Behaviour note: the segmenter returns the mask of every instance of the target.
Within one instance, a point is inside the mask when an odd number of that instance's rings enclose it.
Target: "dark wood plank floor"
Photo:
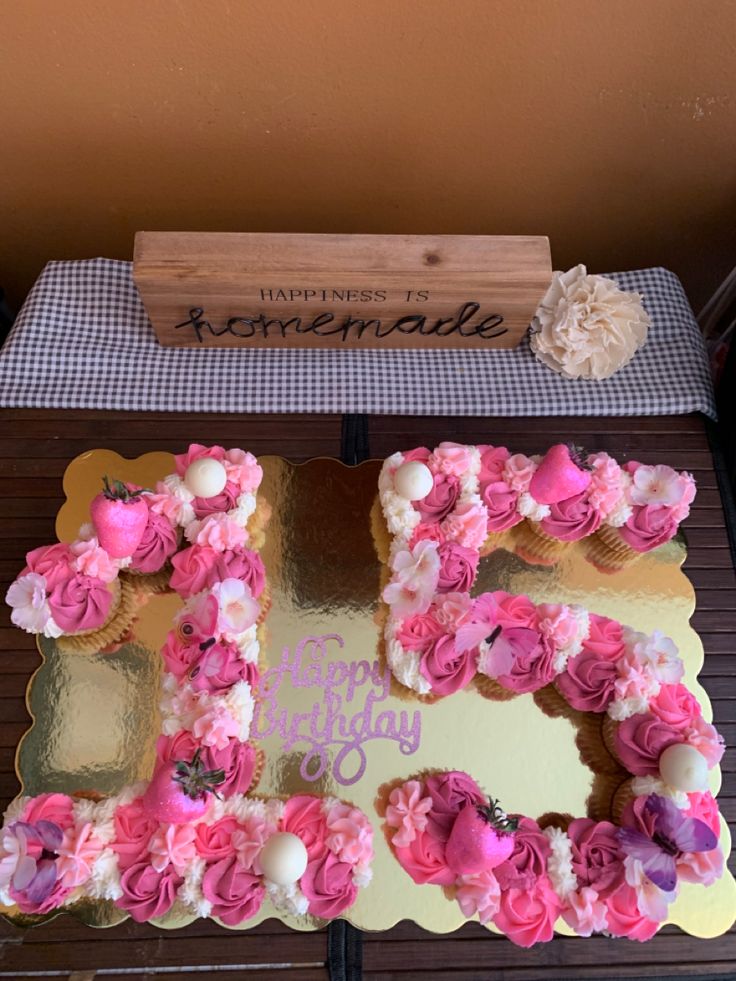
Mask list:
[[[695,586],[699,603],[692,623],[703,639],[707,657],[701,678],[713,701],[716,722],[730,744],[736,743],[736,584],[713,465],[701,418],[692,416],[625,419],[468,419],[373,416],[369,421],[369,455],[382,458],[395,450],[446,439],[501,443],[525,452],[542,452],[551,442],[573,440],[591,450],[606,449],[621,460],[639,458],[693,470],[699,487],[695,508],[685,526],[690,548],[685,569]],[[61,478],[69,459],[86,450],[104,446],[131,457],[153,450],[181,451],[192,441],[243,446],[258,454],[278,453],[294,461],[341,454],[340,416],[238,416],[27,410],[0,411],[0,589],[3,595],[30,548],[54,539],[54,518],[63,498]],[[297,934],[272,921],[247,932],[231,932],[203,920],[172,934],[130,921],[109,930],[92,931],[66,915],[26,933],[0,921],[0,976],[92,976],[96,970],[109,977],[220,980],[270,975],[282,981],[326,978],[326,933]],[[583,979],[665,977],[736,977],[736,931],[716,940],[699,941],[668,927],[646,945],[602,938],[583,940],[561,938],[531,951],[523,951],[471,923],[448,937],[435,937],[406,922],[385,933],[364,936],[364,970],[368,981],[392,981],[425,976],[435,981],[481,979]],[[14,747],[29,723],[23,698],[28,678],[39,662],[32,639],[10,626],[7,608],[1,604],[0,617],[0,804],[4,808],[19,788],[13,771]],[[736,753],[728,751],[725,758],[721,811],[736,825]]]

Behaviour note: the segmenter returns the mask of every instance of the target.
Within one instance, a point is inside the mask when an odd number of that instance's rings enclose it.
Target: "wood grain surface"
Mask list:
[[[518,345],[552,277],[549,240],[543,236],[297,234],[165,232],[137,232],[135,243],[133,276],[161,345],[186,347],[367,348],[454,348],[487,350]],[[208,324],[196,329],[186,321],[193,309],[201,310],[197,319]],[[277,322],[301,317],[282,328]],[[274,322],[266,327],[260,315]]]
[[[730,745],[736,743],[736,583],[713,465],[702,418],[688,416],[626,419],[468,419],[405,417],[371,417],[368,431],[370,456],[383,457],[396,450],[447,440],[502,443],[522,452],[538,452],[558,440],[576,440],[591,450],[605,449],[621,460],[636,458],[691,469],[698,482],[698,496],[685,526],[689,547],[685,570],[697,590],[697,607],[692,623],[703,639],[707,658],[700,676],[713,702],[715,721]],[[154,450],[182,451],[192,441],[243,446],[257,454],[278,453],[294,461],[341,454],[340,416],[240,416],[29,410],[2,410],[0,417],[0,586],[3,595],[30,547],[54,540],[54,518],[63,499],[61,478],[69,459],[86,450],[105,447],[130,457]],[[24,932],[0,920],[0,977],[91,977],[165,978],[169,981],[228,981],[235,978],[272,976],[282,981],[326,979],[327,933],[300,934],[271,921],[247,932],[231,932],[205,919],[172,933],[129,921],[108,930],[91,930],[64,913],[46,925]],[[370,981],[398,981],[425,976],[433,981],[501,978],[510,981],[625,978],[733,978],[736,974],[736,931],[707,942],[668,927],[646,944],[597,937],[586,939],[559,938],[527,952],[471,923],[445,938],[434,936],[406,922],[385,933],[364,935],[364,977]],[[10,626],[7,606],[0,605],[0,799],[3,809],[19,789],[13,768],[15,744],[30,724],[23,699],[28,678],[39,662],[33,638]],[[736,825],[736,754],[730,749],[725,755],[721,810]]]

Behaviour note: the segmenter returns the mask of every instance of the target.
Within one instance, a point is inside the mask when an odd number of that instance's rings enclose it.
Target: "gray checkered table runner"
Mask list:
[[[196,350],[159,347],[131,276],[131,263],[101,259],[49,263],[32,289],[0,354],[0,405],[6,407],[81,408],[218,412],[303,412],[514,416],[555,415],[656,415],[699,411],[715,418],[714,398],[702,338],[679,280],[672,272],[659,268],[612,274],[623,289],[641,292],[653,323],[648,342],[627,367],[605,382],[564,380],[535,360],[525,339],[517,349],[505,351],[410,351]]]

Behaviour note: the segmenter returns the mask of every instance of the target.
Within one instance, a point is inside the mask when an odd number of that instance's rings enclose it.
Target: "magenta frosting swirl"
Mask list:
[[[659,772],[658,760],[663,750],[669,746],[684,741],[684,734],[679,730],[669,725],[648,712],[634,715],[619,723],[616,731],[615,742],[616,753],[626,769],[635,776],[658,776]]]
[[[44,576],[48,593],[55,585],[69,576],[70,572],[70,564],[73,556],[67,543],[58,543],[53,545],[39,547],[26,554],[26,566],[20,576],[26,575],[31,572]]]
[[[449,695],[466,686],[476,673],[478,653],[476,649],[459,653],[456,648],[454,635],[445,634],[436,640],[423,655],[420,662],[420,671],[431,686],[433,693],[441,695]]]
[[[249,587],[254,598],[258,598],[263,591],[265,584],[265,569],[260,555],[256,552],[244,547],[237,547],[217,554],[214,565],[210,572],[210,580],[207,585],[211,587],[217,582],[230,578],[239,579]]]
[[[565,672],[557,677],[556,684],[562,694],[571,706],[578,711],[600,713],[604,712],[615,696],[615,683],[617,676],[616,662],[624,652],[623,629],[619,622],[594,614],[589,615],[589,636],[584,640],[581,653],[568,661]]]
[[[476,575],[479,558],[478,550],[468,548],[451,541],[440,545],[438,551],[440,566],[437,591],[441,593],[448,592],[468,592],[472,586]]]
[[[524,816],[518,816],[518,828],[514,833],[514,849],[509,859],[497,866],[493,871],[502,891],[511,888],[532,889],[539,878],[546,874],[547,859],[551,851],[549,841],[535,820]]]
[[[423,500],[413,502],[415,508],[421,515],[424,523],[438,523],[448,516],[454,509],[460,493],[460,485],[457,476],[440,473],[434,475],[434,482],[433,487]]]
[[[265,894],[265,887],[260,877],[248,871],[240,864],[237,855],[232,854],[206,867],[202,882],[202,894],[212,905],[211,915],[220,919],[225,925],[234,926],[255,915],[261,907]]]
[[[601,526],[601,513],[589,502],[587,490],[550,506],[550,515],[540,522],[542,530],[547,534],[562,541],[569,542],[577,541],[592,534]]]
[[[178,546],[178,535],[166,517],[149,510],[148,521],[142,537],[132,557],[131,568],[141,573],[153,573],[162,569],[169,557],[173,555]]]
[[[240,489],[237,484],[231,481],[227,481],[223,491],[219,494],[209,498],[195,497],[192,502],[192,506],[197,519],[202,519],[212,514],[231,511],[236,507],[238,498],[240,494]]]
[[[209,587],[212,570],[215,565],[217,557],[215,550],[208,546],[193,545],[173,555],[172,560],[173,571],[170,581],[171,588],[175,590],[181,596],[186,599]]]
[[[599,895],[604,897],[618,888],[624,880],[623,852],[618,842],[616,826],[608,821],[597,822],[589,818],[581,818],[571,821],[567,832],[572,848],[572,867],[578,881],[579,889],[588,886],[594,888]]]
[[[533,645],[519,645],[514,657],[513,664],[509,672],[498,676],[497,680],[504,687],[518,694],[532,692],[550,683],[556,676],[554,665],[556,651],[550,639],[536,631],[538,639]],[[511,627],[509,632],[515,630]]]
[[[405,650],[417,651],[423,654],[427,652],[436,640],[445,635],[445,630],[430,613],[412,615],[401,622],[396,635],[398,641]]]
[[[105,583],[98,579],[79,573],[73,573],[66,578],[57,582],[48,595],[48,603],[53,619],[65,633],[96,629],[102,626],[106,621],[111,609],[113,597]]]
[[[460,811],[469,803],[487,806],[488,800],[474,779],[462,771],[448,771],[427,777],[424,784],[424,794],[432,799],[432,806],[427,815],[427,831],[434,838],[441,842],[446,842],[456,818]]]
[[[480,496],[487,509],[488,517],[488,532],[501,532],[517,524],[524,519],[517,509],[519,494],[508,486],[504,480],[498,480],[481,485]]]
[[[117,906],[128,911],[134,920],[142,922],[164,915],[172,907],[183,878],[176,873],[170,864],[161,872],[157,872],[147,861],[130,866],[122,875],[119,883],[124,894],[115,901]]]
[[[634,506],[632,515],[619,530],[622,539],[631,548],[640,552],[647,552],[669,541],[676,533],[678,524],[669,507],[661,505]]]
[[[300,882],[300,888],[309,901],[309,913],[328,920],[337,916],[354,903],[357,893],[357,888],[352,879],[353,865],[343,862],[331,851],[326,851],[323,855],[309,862]]]

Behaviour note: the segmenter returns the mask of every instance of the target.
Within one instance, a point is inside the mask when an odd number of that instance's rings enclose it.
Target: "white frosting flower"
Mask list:
[[[612,279],[588,274],[585,265],[579,265],[566,272],[555,272],[552,281],[535,314],[530,346],[538,359],[567,378],[606,379],[629,362],[636,352],[646,341],[650,319],[642,305],[640,294],[623,292]]]
[[[202,889],[202,882],[207,863],[198,855],[189,864],[186,870],[184,881],[179,889],[178,898],[192,911],[202,918],[210,915],[212,908],[212,903],[205,898]]]
[[[266,879],[264,883],[268,894],[275,908],[292,915],[304,915],[308,910],[308,900],[296,884],[278,885]]]
[[[668,797],[675,803],[678,808],[685,810],[689,809],[690,803],[687,793],[678,790],[666,784],[660,779],[654,776],[642,776],[632,778],[631,789],[636,797],[645,796],[652,794]]]
[[[546,828],[543,832],[550,842],[551,853],[547,861],[547,870],[554,889],[558,896],[565,898],[567,894],[577,889],[577,878],[572,867],[572,844],[567,834],[559,828],[553,826]]]
[[[420,656],[418,652],[405,650],[396,639],[387,635],[387,659],[392,672],[398,681],[405,686],[421,694],[427,694],[432,690],[429,682],[422,674],[420,670]]]
[[[517,507],[519,514],[531,520],[538,522],[549,516],[551,512],[550,506],[538,503],[528,492],[524,492],[518,497]]]
[[[6,594],[6,602],[12,608],[11,622],[25,631],[32,633],[41,633],[48,637],[59,637],[63,632],[53,619],[47,600],[45,577],[37,573],[31,572],[13,581]]]
[[[105,848],[99,854],[93,864],[90,878],[85,883],[85,893],[91,897],[99,899],[116,900],[124,894],[120,884],[120,873],[117,854],[112,848]]]
[[[637,505],[658,505],[673,506],[679,503],[684,494],[684,486],[677,471],[666,465],[647,466],[643,465],[637,468],[633,475],[630,496],[632,502]]]
[[[245,680],[240,680],[230,688],[224,699],[227,709],[239,725],[239,733],[238,737],[241,742],[245,742],[248,738],[254,710],[254,701],[249,684]]]

